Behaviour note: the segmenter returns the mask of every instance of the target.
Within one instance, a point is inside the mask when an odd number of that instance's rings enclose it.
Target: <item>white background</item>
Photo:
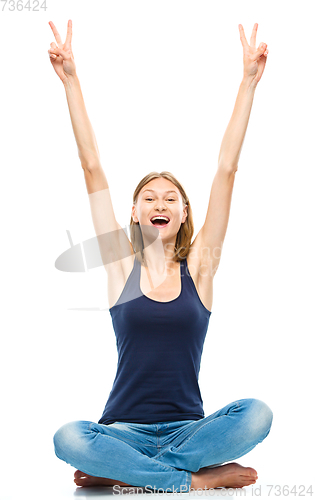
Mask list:
[[[312,368],[314,327],[314,215],[314,82],[312,2],[205,1],[165,0],[92,1],[46,0],[47,11],[10,11],[9,3],[1,5],[0,20],[1,65],[1,277],[2,297],[1,320],[1,498],[73,498],[76,488],[73,468],[55,457],[52,437],[61,425],[72,420],[99,420],[113,383],[117,361],[115,337],[108,311],[90,312],[69,310],[75,307],[108,307],[106,271],[101,267],[85,273],[62,273],[55,268],[55,259],[70,246],[66,230],[70,230],[74,245],[94,236],[87,191],[70,120],[64,87],[54,71],[47,52],[54,37],[48,22],[52,19],[64,42],[68,18],[73,20],[73,53],[89,117],[94,128],[117,219],[122,226],[129,225],[133,192],[140,179],[152,171],[170,170],[183,185],[191,201],[196,235],[204,222],[222,139],[232,113],[243,72],[243,52],[237,24],[243,24],[248,42],[254,23],[258,23],[257,44],[267,42],[269,53],[265,71],[256,92],[234,186],[230,218],[219,269],[214,280],[214,302],[202,358],[199,382],[206,416],[237,399],[254,397],[267,402],[275,416],[267,439],[236,462],[257,469],[260,484],[314,486],[314,373]]]

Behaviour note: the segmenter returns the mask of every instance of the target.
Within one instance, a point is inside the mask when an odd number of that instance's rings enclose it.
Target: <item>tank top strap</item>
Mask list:
[[[135,254],[134,259],[133,267],[128,277],[122,292],[118,300],[115,305],[120,305],[142,296],[143,295],[140,288],[140,277],[141,265]]]
[[[182,272],[181,270],[182,278],[182,283],[183,291],[187,297],[187,295],[189,295],[191,300],[195,300],[196,298],[196,294],[197,294],[194,283],[190,274],[188,267],[187,258],[185,257],[182,261]]]
[[[181,274],[184,282],[186,282],[190,275],[189,272],[187,262],[187,258],[185,257],[181,262]]]

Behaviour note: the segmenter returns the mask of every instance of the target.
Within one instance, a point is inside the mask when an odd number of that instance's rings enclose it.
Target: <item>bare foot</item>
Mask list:
[[[192,472],[192,479],[191,488],[198,489],[223,487],[228,488],[241,488],[255,483],[258,477],[256,470],[249,467],[244,467],[234,462],[231,463],[211,468],[203,467],[196,473]]]
[[[75,482],[77,486],[100,486],[98,485],[107,486],[112,486],[116,485],[127,486],[132,486],[128,484],[121,481],[116,480],[112,479],[93,476],[91,476],[79,470],[76,470],[74,474],[74,482]]]
[[[234,462],[228,464],[208,469],[207,467],[201,469],[195,473],[192,472],[192,479],[191,488],[198,489],[223,487],[228,488],[241,488],[255,483],[258,477],[255,469],[248,467],[244,467]],[[133,485],[117,480],[101,477],[91,476],[77,469],[74,474],[74,481],[77,486],[87,487],[90,486],[112,486],[117,485],[131,487]]]

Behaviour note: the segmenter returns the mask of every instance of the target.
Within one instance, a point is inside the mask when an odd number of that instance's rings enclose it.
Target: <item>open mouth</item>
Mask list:
[[[170,220],[168,217],[164,216],[155,216],[151,218],[150,221],[155,227],[161,228],[166,227]]]

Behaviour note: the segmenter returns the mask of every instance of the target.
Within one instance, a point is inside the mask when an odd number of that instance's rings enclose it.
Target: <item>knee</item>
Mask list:
[[[80,421],[74,421],[65,424],[59,428],[53,437],[55,453],[59,459],[66,460],[69,454],[73,454],[73,450],[80,447],[81,434],[80,431]]]
[[[247,404],[248,411],[247,416],[247,428],[253,438],[260,442],[269,434],[271,428],[273,417],[273,413],[269,406],[261,400],[252,398],[246,400]]]

